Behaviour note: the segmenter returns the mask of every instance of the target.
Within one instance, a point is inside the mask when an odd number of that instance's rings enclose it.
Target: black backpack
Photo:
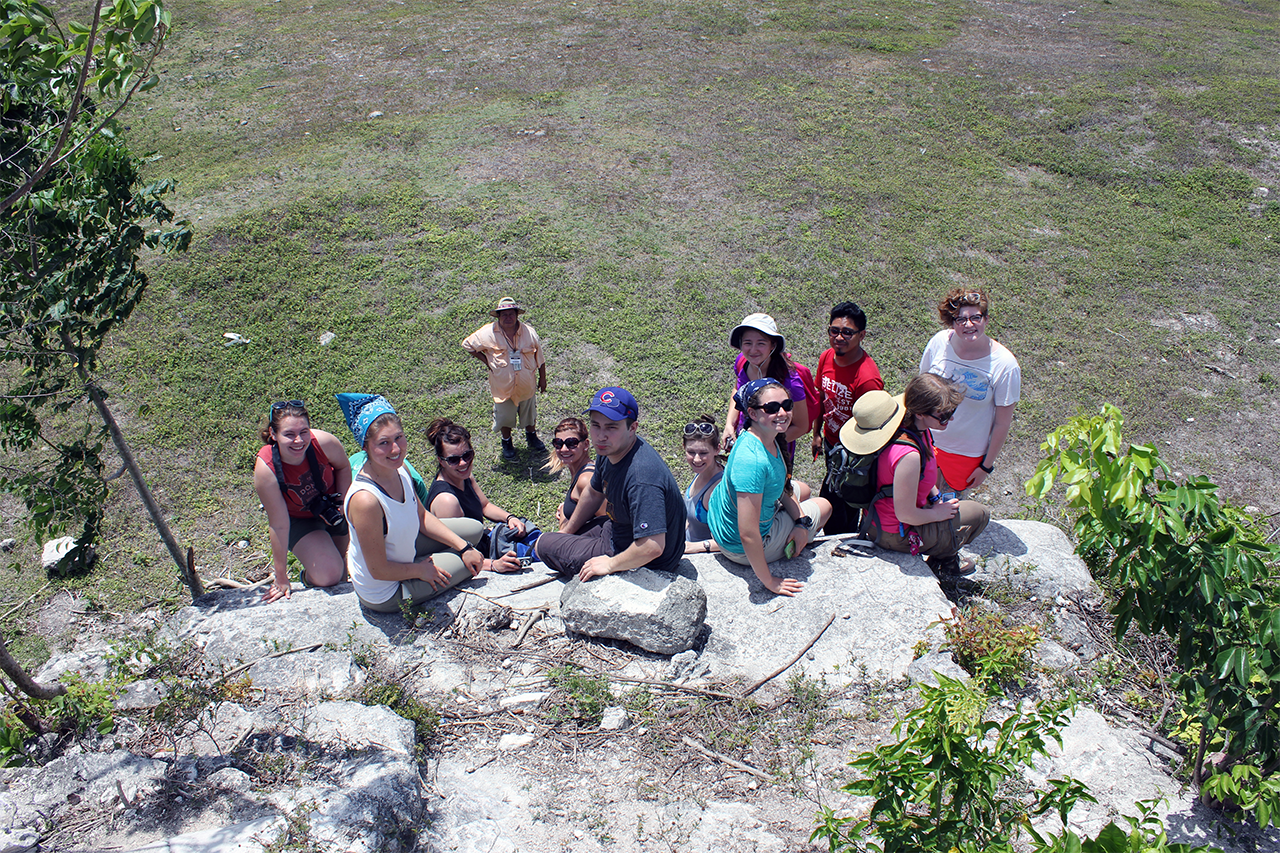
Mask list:
[[[854,454],[839,442],[827,452],[828,473],[826,484],[831,493],[839,497],[852,507],[867,510],[875,501],[893,496],[893,482],[878,486],[876,473],[879,456],[888,448],[896,444],[909,447],[921,452],[921,446],[905,434],[900,434],[869,454]],[[925,475],[921,465],[921,479]]]

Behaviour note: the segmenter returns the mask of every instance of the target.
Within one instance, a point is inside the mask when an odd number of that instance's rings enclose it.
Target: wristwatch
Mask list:
[[[994,465],[988,467],[980,462],[978,463],[978,467],[988,474],[993,473],[994,469]]]
[[[813,520],[807,515],[803,515],[794,521],[797,526],[802,527],[807,530],[811,530],[813,526]]]

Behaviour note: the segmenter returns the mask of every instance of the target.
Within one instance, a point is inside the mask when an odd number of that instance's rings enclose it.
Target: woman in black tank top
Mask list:
[[[525,535],[526,529],[522,520],[489,500],[476,481],[473,472],[474,453],[469,430],[448,418],[437,418],[428,426],[427,437],[435,448],[438,462],[437,476],[430,485],[427,501],[427,509],[439,518],[469,518],[479,521],[505,522],[519,538]],[[516,554],[512,552],[492,561],[492,570],[501,572],[519,570],[521,566]],[[488,554],[488,532],[480,544],[481,551]]]
[[[567,417],[557,424],[553,434],[553,451],[545,468],[553,474],[566,469],[569,474],[569,486],[562,504],[556,509],[556,528],[560,527],[573,513],[582,494],[590,483],[595,467],[588,438],[588,429],[584,421],[576,417]],[[596,516],[579,529],[579,534],[604,522],[607,518],[607,505],[602,505]]]

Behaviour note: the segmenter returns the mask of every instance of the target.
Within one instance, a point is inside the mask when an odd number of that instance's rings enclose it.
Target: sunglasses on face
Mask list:
[[[830,337],[838,337],[851,338],[861,333],[861,331],[856,329],[844,327],[836,327],[832,326],[827,330]]]
[[[276,401],[271,404],[271,410],[274,411],[290,408],[305,408],[305,404],[302,400],[294,399],[295,400],[281,401]]]
[[[794,405],[794,401],[790,399],[780,401],[774,401],[753,407],[763,410],[768,415],[776,415],[780,410],[788,412],[792,411]]]
[[[474,459],[475,453],[473,449],[472,448],[460,455],[444,456],[440,457],[443,462],[451,466],[455,467],[461,464],[470,462]]]
[[[942,425],[945,426],[952,420],[955,415],[955,409],[942,413],[936,413],[931,416]]]
[[[557,450],[564,448],[573,450],[581,444],[583,440],[576,437],[565,439],[553,438],[552,443],[553,447]]]
[[[684,436],[690,436],[696,435],[711,436],[715,433],[715,427],[712,423],[701,422],[699,423],[689,423],[684,426]]]

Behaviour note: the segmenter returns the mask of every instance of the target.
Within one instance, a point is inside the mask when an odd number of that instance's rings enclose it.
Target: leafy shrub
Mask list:
[[[1039,632],[1034,625],[1007,626],[998,614],[977,608],[966,608],[962,610],[953,610],[952,618],[940,620],[950,648],[955,654],[959,665],[983,681],[1004,682],[1015,680],[1022,682],[1022,677],[1031,667],[1030,653],[1039,641]]]
[[[559,705],[553,705],[548,715],[555,723],[573,719],[589,725],[599,725],[605,708],[615,702],[606,677],[588,675],[572,664],[548,670],[547,676],[552,685],[563,694],[564,702]]]
[[[1179,483],[1166,478],[1170,470],[1152,445],[1123,445],[1121,412],[1108,404],[1098,416],[1075,418],[1048,436],[1042,447],[1046,454],[1025,488],[1030,496],[1044,499],[1057,481],[1064,485],[1067,505],[1080,513],[1074,525],[1079,553],[1092,556],[1091,564],[1117,593],[1115,635],[1120,639],[1132,624],[1148,635],[1165,634],[1172,643],[1180,673],[1172,680],[1200,728],[1192,770],[1192,783],[1203,784],[1212,772],[1204,763],[1209,746],[1220,739],[1231,776],[1216,783],[1238,807],[1252,811],[1264,827],[1280,814],[1280,791],[1268,781],[1280,764],[1280,598],[1275,569],[1280,547],[1266,543],[1253,518],[1218,499],[1217,486],[1201,476]],[[1256,773],[1236,769],[1243,764],[1255,767]]]
[[[1061,743],[1059,727],[1065,724],[1074,696],[1021,709],[1003,720],[984,719],[988,697],[975,687],[938,673],[939,687],[921,686],[924,704],[906,715],[892,731],[897,740],[858,755],[849,765],[863,777],[842,787],[846,793],[875,800],[863,818],[839,817],[825,807],[810,840],[825,838],[832,852],[848,850],[912,853],[960,848],[977,850],[1008,843],[1021,834],[1031,817],[1056,810],[1065,825],[1070,808],[1079,800],[1094,801],[1084,785],[1072,779],[1050,780],[1048,790],[1027,794],[1019,787],[1020,773],[1037,756],[1047,755],[1047,738]]]

